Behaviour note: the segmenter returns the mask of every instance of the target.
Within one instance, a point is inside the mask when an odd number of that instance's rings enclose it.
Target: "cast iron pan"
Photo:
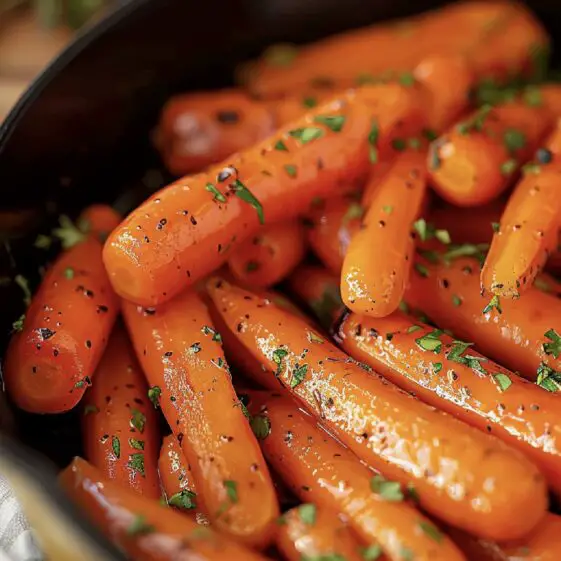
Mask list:
[[[448,3],[436,0],[393,0],[389,1],[337,0],[122,0],[114,12],[85,32],[33,83],[0,128],[0,300],[3,308],[0,317],[0,352],[4,351],[13,320],[23,312],[20,288],[8,280],[21,272],[35,285],[39,279],[39,268],[56,253],[57,247],[50,253],[31,247],[36,233],[46,230],[60,213],[74,214],[85,204],[104,201],[114,203],[125,213],[168,179],[149,141],[161,104],[175,92],[232,85],[235,65],[258,54],[266,45],[280,41],[303,43],[346,29],[385,19],[404,16]],[[41,487],[66,520],[75,520],[75,531],[87,533],[96,542],[99,536],[87,526],[55,487],[55,466],[65,466],[80,450],[77,413],[49,417],[10,412],[0,392],[0,429],[14,438],[9,445],[0,439],[0,456]],[[557,0],[540,0],[527,2],[545,23],[554,38],[561,37],[561,6]],[[112,548],[101,544],[106,559],[120,558]],[[27,450],[33,448],[47,458],[37,458]]]

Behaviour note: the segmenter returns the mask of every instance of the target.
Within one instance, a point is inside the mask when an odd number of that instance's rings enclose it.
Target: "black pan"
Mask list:
[[[20,272],[37,284],[40,266],[52,256],[32,247],[33,238],[62,212],[72,214],[90,202],[110,201],[126,211],[166,181],[166,175],[150,143],[150,133],[163,102],[174,92],[227,86],[233,83],[233,70],[238,63],[256,55],[268,44],[280,41],[307,42],[340,31],[385,19],[404,16],[443,5],[446,1],[414,0],[365,1],[356,0],[122,0],[115,11],[77,38],[30,87],[0,128],[0,236],[0,297],[3,309],[0,318],[0,352],[4,351],[13,320],[23,312],[20,288],[7,280]],[[53,559],[93,558],[120,559],[119,554],[103,542],[64,499],[55,485],[55,466],[64,466],[80,449],[76,413],[47,417],[12,411],[0,391],[0,430],[12,439],[0,438],[0,467],[17,487],[36,528],[51,516],[64,531]],[[527,1],[546,25],[554,38],[561,38],[561,5],[558,0]],[[68,535],[75,535],[78,544],[68,556],[60,549],[68,546]],[[23,497],[34,488],[35,503]]]

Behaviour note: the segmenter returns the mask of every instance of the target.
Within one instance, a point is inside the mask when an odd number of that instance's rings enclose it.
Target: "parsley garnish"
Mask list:
[[[558,358],[561,352],[561,337],[553,328],[544,333],[544,336],[552,342],[547,342],[543,344],[543,348],[544,352],[548,355],[552,355],[556,358]]]
[[[322,296],[316,300],[312,300],[309,304],[315,314],[322,325],[326,327],[330,326],[333,320],[333,316],[334,312],[343,306],[338,285],[332,285],[330,284],[325,286]]]
[[[162,391],[160,387],[158,386],[154,386],[148,389],[148,396],[154,407],[157,408],[159,407],[159,402]]]
[[[307,127],[303,128],[294,129],[288,132],[290,136],[299,140],[303,144],[305,144],[319,138],[323,137],[325,133],[324,130],[318,127]]]
[[[119,459],[120,457],[120,451],[121,451],[119,438],[117,436],[113,436],[111,446],[112,444],[112,450],[116,458]]]
[[[407,73],[403,73],[398,76],[398,82],[402,85],[406,87],[410,87],[414,85],[415,83],[415,79],[412,73],[406,72]]]
[[[550,367],[543,363],[541,363],[537,370],[537,375],[536,384],[546,390],[550,392],[556,392],[561,391],[561,373],[554,370]]]
[[[382,547],[378,544],[373,544],[361,550],[361,555],[364,561],[375,561],[381,557],[383,553]]]
[[[316,506],[313,504],[303,504],[298,507],[298,513],[301,520],[305,523],[309,525],[313,525],[316,521]]]
[[[283,166],[286,172],[290,177],[295,178],[297,175],[297,168],[295,165],[287,164]]]
[[[381,475],[376,475],[371,478],[370,483],[371,490],[375,493],[379,495],[387,501],[396,502],[402,501],[404,498],[400,483],[387,480]]]
[[[465,135],[474,130],[478,132],[482,132],[487,117],[492,109],[492,105],[484,105],[469,119],[457,125],[456,129],[459,134]]]
[[[303,106],[307,108],[311,108],[316,107],[318,103],[316,98],[310,97],[304,97],[302,101]]]
[[[501,164],[500,170],[502,175],[511,175],[516,170],[518,163],[516,159],[509,159]]]
[[[423,533],[433,540],[440,544],[443,540],[443,534],[432,524],[423,520],[419,522],[419,526]]]
[[[274,149],[280,151],[288,151],[288,148],[287,148],[285,143],[281,140],[278,140],[274,145]]]
[[[233,183],[232,186],[236,196],[245,202],[251,205],[256,211],[260,224],[264,224],[264,217],[263,208],[261,204],[258,200],[244,184],[240,180],[236,179]]]
[[[452,302],[455,307],[457,307],[461,305],[462,304],[462,300],[459,296],[455,295],[453,295],[452,298]]]
[[[428,268],[424,265],[417,262],[414,266],[415,270],[423,277],[427,278],[430,276]]]
[[[231,480],[225,480],[224,482],[224,486],[226,490],[227,496],[228,498],[232,504],[236,504],[238,501],[237,484],[235,481]]]
[[[344,125],[346,118],[345,116],[329,116],[319,115],[314,118],[314,122],[325,125],[334,132],[340,132]]]
[[[421,218],[414,222],[413,227],[418,234],[421,241],[426,241],[435,238],[439,241],[444,244],[449,244],[451,240],[450,236],[447,230],[441,229],[437,229],[433,224],[427,223],[425,219]]]
[[[23,330],[25,318],[25,314],[21,314],[19,318],[12,323],[12,327],[14,331],[19,332]]]
[[[274,350],[272,354],[272,358],[273,362],[277,365],[277,369],[274,376],[280,376],[282,372],[282,362],[284,358],[288,355],[288,351],[279,347],[278,349]]]
[[[379,127],[378,123],[375,119],[372,123],[369,135],[368,134],[369,154],[369,159],[370,163],[374,164],[378,162],[378,157],[377,144],[379,136]]]
[[[83,412],[84,415],[94,414],[99,412],[99,408],[97,406],[93,405],[86,405]]]
[[[404,139],[400,138],[394,138],[391,142],[391,146],[397,151],[403,151],[406,149],[407,145],[406,141]]]
[[[494,233],[498,233],[500,230],[500,224],[496,222],[492,222],[491,225],[492,229]]]
[[[189,490],[183,490],[171,496],[168,500],[168,504],[180,509],[189,510],[196,508],[196,494]]]
[[[291,381],[290,382],[290,387],[293,388],[297,387],[304,379],[308,370],[308,364],[305,364],[301,366],[296,366],[293,372]]]
[[[324,339],[319,336],[315,333],[311,331],[308,331],[308,340],[313,343],[322,344],[324,343]]]
[[[138,450],[144,450],[145,445],[144,441],[135,439],[133,438],[129,438],[128,442],[131,447]]]
[[[250,421],[250,425],[257,439],[263,440],[270,434],[271,426],[269,418],[263,415],[255,415]]]
[[[489,302],[482,311],[483,315],[490,312],[495,308],[499,314],[502,314],[502,308],[500,304],[500,299],[498,295],[494,295]]]
[[[504,392],[511,386],[512,382],[510,378],[505,374],[503,373],[498,373],[493,375],[494,380],[496,381],[499,388],[501,392]]]
[[[520,131],[516,129],[507,129],[504,134],[503,139],[505,145],[508,151],[511,153],[521,149],[525,147],[526,143],[526,136]]]
[[[26,306],[29,306],[31,302],[31,296],[32,296],[28,281],[22,274],[17,274],[14,279],[14,281],[21,289],[23,293],[23,301]]]
[[[75,272],[73,268],[69,267],[67,267],[64,271],[64,275],[66,279],[72,280],[74,278]]]
[[[282,43],[274,45],[268,47],[263,54],[264,61],[273,66],[289,66],[295,59],[298,53],[298,48],[294,45],[286,43]]]
[[[61,241],[61,244],[64,249],[68,249],[85,240],[85,233],[81,230],[71,221],[69,217],[65,215],[61,215],[59,218],[59,227],[52,230],[52,234]]]
[[[137,430],[143,434],[146,421],[145,415],[140,411],[136,409],[132,409],[132,416],[130,422],[131,426]]]
[[[132,536],[137,535],[142,535],[151,533],[155,531],[154,526],[147,524],[143,515],[137,515],[133,520],[127,529],[127,534]]]
[[[216,186],[211,183],[207,183],[205,187],[205,189],[213,194],[213,200],[224,203],[226,202],[226,198],[225,197],[219,190]]]
[[[426,351],[437,353],[439,353],[442,347],[442,342],[438,339],[443,333],[443,331],[439,329],[436,329],[432,331],[419,338],[415,339],[415,341],[420,348]]]
[[[416,325],[413,325],[408,328],[407,327],[406,333],[409,334],[410,334],[422,329],[420,326]]]
[[[343,223],[346,224],[352,220],[356,219],[360,219],[363,217],[365,210],[363,206],[356,202],[351,202],[348,207],[343,218]]]
[[[436,362],[432,364],[433,368],[433,372],[436,374],[438,374],[441,370],[443,366],[444,365],[440,362]]]
[[[132,470],[136,471],[143,477],[145,477],[144,454],[142,453],[135,453],[130,455],[128,465]]]

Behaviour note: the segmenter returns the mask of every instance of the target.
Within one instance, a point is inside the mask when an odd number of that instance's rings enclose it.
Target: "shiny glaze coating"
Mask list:
[[[108,239],[104,249],[104,262],[116,291],[126,299],[149,307],[170,299],[184,288],[217,268],[226,261],[232,249],[257,231],[260,221],[270,223],[288,219],[304,212],[315,197],[328,195],[364,179],[370,166],[368,158],[369,147],[378,151],[380,159],[393,150],[391,143],[397,138],[408,138],[423,122],[421,103],[408,88],[394,84],[382,84],[349,91],[341,97],[315,108],[262,143],[248,149],[199,175],[185,177],[158,192],[130,214]],[[240,186],[246,187],[258,202],[249,203],[239,197],[249,195]],[[372,136],[373,125],[378,133]]]
[[[81,458],[76,458],[59,476],[62,487],[87,516],[108,538],[125,551],[130,558],[136,561],[218,561],[265,561],[264,557],[236,543],[208,528],[201,526],[190,518],[161,505],[157,502],[139,495],[104,477],[99,470]]]
[[[378,186],[359,229],[352,238],[345,256],[341,273],[341,295],[344,303],[353,311],[377,317],[382,317],[394,311],[398,306],[402,298],[412,265],[412,259],[415,246],[411,232],[414,222],[420,214],[426,191],[425,151],[407,150],[397,156],[387,173]]]
[[[224,358],[220,336],[213,327],[206,307],[194,291],[186,291],[171,302],[156,309],[145,309],[123,301],[123,313],[138,357],[151,387],[159,389],[159,405],[177,439],[181,442],[183,452],[192,469],[201,507],[216,528],[252,545],[263,546],[269,541],[278,510],[274,488],[261,452],[233,388],[228,366]]]
[[[266,416],[270,423],[270,434],[260,441],[268,460],[295,493],[303,502],[316,504],[320,508],[343,514],[348,518],[349,523],[366,544],[379,543],[389,559],[396,561],[407,559],[407,553],[415,560],[462,560],[463,556],[444,535],[440,535],[436,527],[409,502],[402,500],[388,500],[381,494],[372,491],[371,485],[376,474],[361,463],[351,451],[344,447],[318,426],[315,419],[299,409],[296,403],[286,396],[261,392],[248,392],[250,410],[253,416]],[[428,525],[437,533],[437,540],[422,530]]]
[[[450,352],[457,348],[452,337],[442,333],[437,339],[441,344],[437,351],[422,349],[423,338],[435,330],[398,312],[385,318],[372,318],[351,314],[340,325],[339,334],[344,350],[356,359],[364,362],[381,373],[389,380],[405,390],[413,393],[425,402],[501,439],[521,451],[538,466],[555,492],[561,494],[559,475],[561,468],[561,413],[557,396],[523,379],[472,350],[465,349],[461,355],[475,359],[471,366],[450,358]]]
[[[428,272],[426,276],[415,273],[410,278],[410,284],[404,297],[407,303],[425,313],[443,329],[450,329],[455,336],[469,342],[475,342],[476,348],[487,356],[516,371],[531,381],[536,380],[538,368],[543,361],[557,371],[561,369],[561,359],[544,352],[543,344],[549,341],[544,334],[559,325],[561,302],[558,295],[533,287],[528,289],[520,299],[512,301],[504,299],[500,304],[502,310],[500,314],[494,309],[486,313],[482,313],[489,302],[489,298],[481,295],[479,283],[480,262],[471,256],[451,260],[449,264],[441,263],[431,264],[423,258],[422,262]],[[549,278],[542,274],[539,286],[550,287]]]
[[[160,491],[157,463],[160,441],[159,419],[153,406],[148,397],[148,387],[126,333],[121,326],[116,326],[111,334],[109,342],[95,373],[92,386],[85,395],[82,424],[82,432],[85,456],[88,461],[101,470],[104,476],[149,498],[159,499]]]
[[[229,267],[234,277],[245,285],[260,288],[265,288],[281,281],[294,269],[303,258],[307,249],[303,225],[297,221],[292,221],[265,226],[250,238],[240,244],[232,253],[228,261]]]
[[[480,536],[496,539],[513,539],[522,536],[536,525],[546,510],[546,489],[542,474],[523,456],[500,441],[424,404],[403,392],[376,373],[367,371],[319,335],[305,322],[277,308],[273,304],[217,278],[211,278],[206,285],[218,309],[241,343],[278,375],[283,385],[346,445],[371,467],[378,469],[387,477],[405,484],[412,483],[418,492],[422,507],[443,520]]]

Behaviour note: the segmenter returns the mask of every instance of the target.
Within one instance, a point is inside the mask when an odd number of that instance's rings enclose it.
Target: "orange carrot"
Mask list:
[[[344,303],[355,312],[380,317],[387,315],[397,308],[402,298],[409,275],[414,249],[414,243],[411,233],[411,229],[420,212],[426,189],[426,177],[424,167],[424,152],[409,150],[399,156],[379,186],[363,221],[362,226],[352,239],[345,257],[341,274],[341,294]]]
[[[148,306],[168,300],[184,288],[214,270],[227,259],[232,249],[257,231],[260,222],[272,223],[290,218],[305,211],[314,198],[340,191],[342,183],[347,186],[364,179],[370,166],[369,160],[383,159],[394,152],[396,140],[402,142],[421,127],[424,119],[420,102],[406,87],[393,84],[382,84],[351,91],[340,98],[315,108],[298,121],[288,125],[260,145],[250,148],[202,174],[182,179],[158,192],[128,216],[107,241],[104,251],[104,261],[116,291],[126,299]]]
[[[282,523],[277,531],[276,540],[277,547],[283,556],[289,561],[300,561],[304,559],[315,559],[355,561],[364,560],[359,553],[360,547],[358,542],[349,529],[333,512],[323,508],[316,508],[312,505],[303,505],[285,512],[282,517]],[[371,548],[372,558],[377,549]]]
[[[232,386],[230,373],[221,348],[221,336],[212,326],[207,309],[195,292],[188,290],[172,301],[155,309],[144,309],[123,301],[123,312],[138,357],[150,384],[152,394],[157,394],[162,411],[174,433],[192,470],[202,508],[216,528],[252,545],[263,546],[270,540],[274,521],[279,513],[273,486],[264,460]]]
[[[194,558],[203,561],[264,561],[264,557],[219,535],[209,528],[202,527],[190,518],[165,507],[161,506],[157,502],[135,494],[108,479],[96,468],[81,458],[76,458],[59,476],[62,487],[95,525],[110,539],[126,552],[129,557],[138,561],[187,561]]]
[[[266,287],[278,283],[288,275],[298,264],[303,259],[306,249],[303,226],[298,221],[291,221],[267,226],[258,232],[251,238],[240,244],[232,253],[228,262],[231,272],[235,278],[246,285],[256,287]]]
[[[78,218],[77,223],[84,231],[95,237],[103,243],[111,232],[119,225],[122,220],[121,216],[110,206],[105,204],[93,204],[88,207],[82,212]]]
[[[561,303],[554,293],[547,293],[551,284],[546,277],[541,277],[539,286],[545,289],[529,288],[522,299],[514,301],[505,300],[499,303],[502,313],[489,305],[489,299],[480,295],[479,280],[479,261],[472,257],[452,257],[443,262],[431,263],[425,260],[419,261],[416,273],[411,276],[405,299],[408,304],[423,311],[442,328],[450,329],[457,337],[473,342],[480,351],[532,381],[536,380],[541,370],[545,372],[543,364],[555,370],[561,370],[560,352],[556,350],[558,317],[561,312]],[[456,255],[473,250],[476,246],[466,245],[451,249],[443,255]],[[439,254],[430,252],[430,259],[437,259]]]
[[[429,153],[428,162],[433,186],[443,198],[454,205],[470,207],[485,204],[500,195],[513,180],[519,167],[530,158],[545,136],[551,129],[552,122],[549,111],[545,107],[531,105],[524,101],[513,101],[492,107],[487,105],[481,108],[433,142]]]
[[[93,386],[86,394],[84,400],[85,405],[82,432],[86,458],[106,476],[135,491],[150,498],[157,499],[160,495],[157,462],[160,440],[159,420],[153,407],[148,398],[148,388],[126,334],[120,326],[112,332],[108,345],[96,371]]]
[[[213,278],[207,284],[209,292],[222,316],[241,342],[276,375],[287,389],[349,448],[372,467],[379,469],[383,474],[404,484],[412,483],[417,490],[424,509],[445,521],[478,535],[503,540],[521,537],[535,526],[543,515],[546,507],[545,483],[541,474],[525,457],[500,441],[424,404],[402,392],[378,375],[367,372],[322,337],[305,322],[277,308],[271,303],[248,292],[230,285],[225,280]]]
[[[441,560],[464,559],[453,543],[413,506],[404,501],[404,492],[398,483],[386,480],[360,463],[356,457],[317,425],[315,419],[302,412],[292,400],[279,394],[249,392],[249,408],[253,415],[254,430],[261,438],[261,445],[269,461],[299,498],[309,504],[300,507],[299,511],[309,522],[315,513],[316,506],[343,514],[364,542],[380,546],[390,559],[398,561],[408,557],[420,560]]]
[[[471,344],[455,340],[438,329],[431,328],[400,313],[383,318],[372,318],[351,314],[341,323],[338,334],[344,350],[356,359],[364,362],[406,391],[412,392],[425,402],[451,414],[483,431],[491,433],[512,446],[518,448],[538,466],[555,492],[561,495],[561,484],[558,477],[561,466],[561,414],[557,414],[558,397],[519,377],[470,349]]]
[[[561,201],[558,195],[558,186],[561,175],[560,163],[561,149],[561,119],[544,148],[537,149],[535,162],[525,167],[526,172],[509,199],[500,221],[500,228],[495,234],[481,274],[481,283],[483,288],[492,294],[509,298],[517,297],[531,285],[549,257],[557,249],[559,229],[561,225]]]

